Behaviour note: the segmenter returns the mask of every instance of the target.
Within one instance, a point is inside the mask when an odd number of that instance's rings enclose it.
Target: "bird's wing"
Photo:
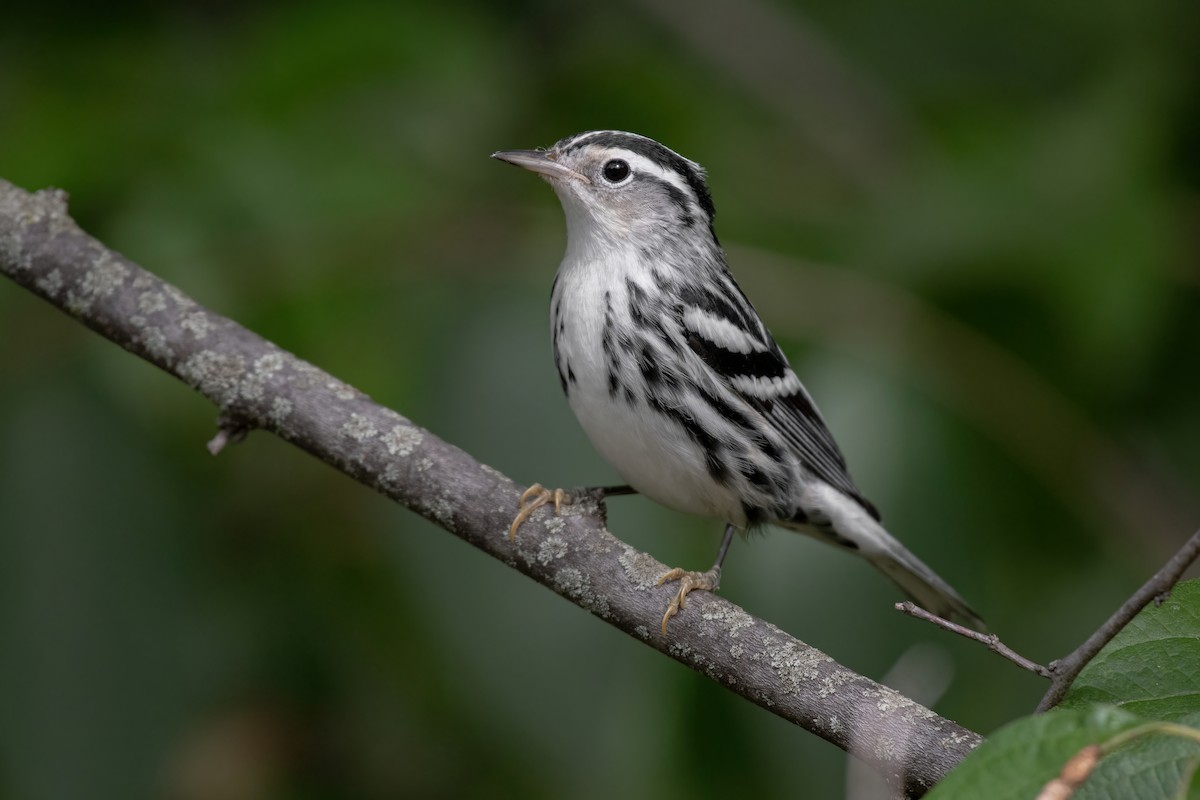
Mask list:
[[[790,367],[786,358],[732,277],[724,270],[717,284],[706,286],[696,284],[682,290],[678,314],[688,345],[719,380],[761,413],[764,417],[796,451],[803,466],[818,478],[853,498],[878,521],[880,516],[874,506],[864,498],[848,473],[844,457],[810,396]]]

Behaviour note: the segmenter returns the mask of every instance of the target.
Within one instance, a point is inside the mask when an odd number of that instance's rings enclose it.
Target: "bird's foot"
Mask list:
[[[662,634],[666,634],[668,620],[685,608],[686,598],[689,593],[697,590],[713,592],[717,590],[719,586],[721,571],[720,566],[715,566],[707,572],[687,571],[677,568],[670,570],[659,579],[659,586],[671,581],[679,580],[679,586],[678,590],[668,606],[662,620]]]
[[[561,514],[562,506],[589,502],[597,505],[603,517],[604,511],[603,502],[609,496],[634,494],[634,490],[627,485],[574,488],[570,490],[559,489],[549,490],[536,482],[522,493],[519,503],[519,510],[510,527],[509,540],[514,540],[518,529],[537,509],[553,501],[556,514]]]
[[[521,494],[518,513],[511,524],[508,539],[513,541],[520,526],[539,508],[553,501],[556,514],[560,513],[563,505],[571,503],[573,499],[572,494],[560,488],[552,490],[547,489],[538,483],[534,483]]]

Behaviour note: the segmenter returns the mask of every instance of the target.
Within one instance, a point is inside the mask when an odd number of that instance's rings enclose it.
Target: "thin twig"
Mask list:
[[[1073,682],[1084,668],[1144,607],[1153,601],[1160,603],[1168,596],[1172,588],[1191,564],[1200,556],[1200,531],[1198,529],[1164,566],[1130,597],[1111,617],[1074,651],[1065,657],[1050,663],[1051,686],[1036,708],[1039,712],[1048,710],[1060,702]]]
[[[895,604],[896,609],[907,615],[924,620],[946,630],[985,645],[990,650],[1007,659],[1021,668],[1046,678],[1051,678],[1052,674],[1048,668],[1026,658],[1002,642],[996,634],[985,634],[942,618],[908,601]]]
[[[1007,646],[994,634],[984,634],[939,617],[909,602],[897,603],[896,608],[903,613],[929,622],[948,631],[981,643],[994,652],[1024,669],[1049,679],[1052,684],[1036,708],[1038,712],[1046,711],[1059,703],[1080,673],[1093,658],[1150,602],[1162,603],[1183,574],[1200,554],[1200,530],[1197,530],[1179,550],[1102,625],[1072,653],[1045,666],[1029,660]]]

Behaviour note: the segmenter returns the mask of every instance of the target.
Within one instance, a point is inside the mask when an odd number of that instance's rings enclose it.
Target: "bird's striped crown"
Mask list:
[[[589,176],[595,185],[607,187],[629,184],[660,189],[677,209],[679,222],[689,228],[698,223],[711,232],[716,211],[703,167],[650,138],[624,131],[601,130],[581,133],[560,140],[548,152],[553,158]],[[615,160],[625,161],[630,168],[627,178],[620,181],[608,181],[603,168]]]

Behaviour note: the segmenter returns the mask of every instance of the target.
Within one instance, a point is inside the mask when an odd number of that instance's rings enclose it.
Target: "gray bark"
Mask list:
[[[605,527],[602,509],[587,504],[567,507],[560,517],[545,508],[524,525],[513,543],[507,535],[522,486],[353,388],[207,308],[84,233],[69,216],[63,191],[46,190],[31,194],[0,180],[0,272],[107,338],[193,387],[219,407],[224,433],[257,428],[269,431],[423,516],[649,646],[703,674],[754,703],[822,737],[871,764],[895,789],[919,797],[979,744],[981,737],[886,687],[843,667],[831,658],[715,594],[697,593],[662,636],[658,624],[673,589],[655,585],[666,566],[617,539]]]

